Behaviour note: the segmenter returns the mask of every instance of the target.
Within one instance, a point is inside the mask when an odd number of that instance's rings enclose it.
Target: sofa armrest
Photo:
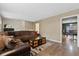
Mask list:
[[[24,55],[29,56],[30,54],[30,46],[29,46],[25,45],[27,46],[22,46],[18,48],[11,50],[0,55],[3,56],[26,56]]]

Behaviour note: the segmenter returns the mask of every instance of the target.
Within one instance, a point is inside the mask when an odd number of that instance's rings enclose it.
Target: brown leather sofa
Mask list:
[[[11,35],[15,37],[13,38],[20,39],[24,42],[26,42],[26,41],[35,39],[37,36],[37,32],[35,31],[10,31],[6,33],[10,36],[11,36]]]
[[[7,31],[9,32],[4,32],[4,35],[2,32],[2,35],[14,36],[15,39],[20,39],[24,42],[28,42],[27,41],[35,39],[37,36],[37,32],[33,31]],[[4,51],[1,53],[0,54],[2,56],[25,56],[23,55],[29,56],[30,54],[30,45],[24,45],[26,46],[22,46],[18,48],[6,51]]]
[[[33,40],[31,44],[33,44],[31,45],[34,48],[42,44],[46,43],[46,38],[42,38],[44,41],[41,40],[36,40],[36,41],[34,39],[39,36],[38,35],[37,32],[34,31],[10,31],[5,34],[9,36],[14,36],[15,39],[21,39],[23,42],[26,42],[31,40]],[[1,56],[29,56],[30,55],[30,50],[32,50],[30,49],[30,45],[29,44],[28,45],[25,45],[15,49],[9,50],[9,51],[0,54]],[[35,44],[35,46],[33,46]],[[36,44],[38,44],[36,45]],[[35,42],[34,42],[35,41]]]

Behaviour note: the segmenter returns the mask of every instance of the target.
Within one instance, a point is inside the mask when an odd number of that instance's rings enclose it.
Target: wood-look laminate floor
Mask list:
[[[43,51],[42,51],[37,55],[42,56],[79,56],[79,48],[77,46],[77,41],[76,40],[68,39],[64,39],[62,44],[60,43],[52,42],[53,44]]]

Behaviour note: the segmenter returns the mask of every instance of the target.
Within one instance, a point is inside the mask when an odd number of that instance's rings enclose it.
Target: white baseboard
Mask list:
[[[53,41],[53,42],[62,43],[62,41],[58,41],[58,40],[52,40],[52,39],[48,41]],[[48,40],[48,39],[47,39]]]

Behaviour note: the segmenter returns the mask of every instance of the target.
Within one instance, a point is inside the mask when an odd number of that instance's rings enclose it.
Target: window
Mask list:
[[[36,30],[39,34],[39,23],[36,23],[35,26],[35,32]]]

